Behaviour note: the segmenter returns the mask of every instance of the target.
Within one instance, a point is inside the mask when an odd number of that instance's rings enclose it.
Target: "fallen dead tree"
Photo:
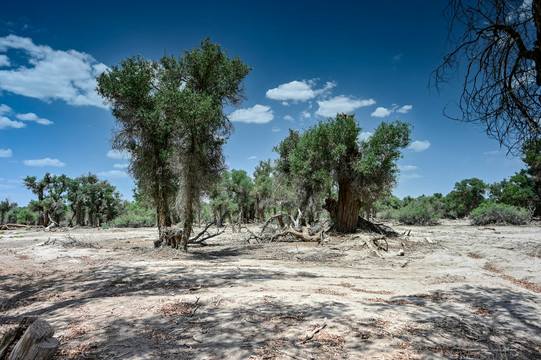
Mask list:
[[[333,230],[333,226],[326,226],[326,222],[321,223],[311,227],[300,225],[302,216],[301,210],[298,210],[298,214],[296,218],[289,214],[285,213],[276,214],[267,219],[263,225],[259,233],[256,233],[247,228],[246,229],[250,236],[245,240],[249,242],[254,239],[257,242],[272,242],[282,238],[299,239],[305,242],[315,241],[320,242],[324,239],[325,234]],[[380,250],[388,251],[388,244],[384,237],[396,237],[401,235],[390,227],[383,224],[373,223],[359,216],[357,226],[357,232],[366,232],[373,233],[383,236],[374,245]]]
[[[271,216],[270,218],[266,220],[258,234],[245,227],[250,236],[246,239],[247,243],[254,239],[257,242],[272,242],[282,238],[298,239],[305,242],[322,241],[326,232],[330,230],[330,227],[325,228],[325,223],[310,228],[307,226],[299,225],[303,213],[299,210],[296,218],[289,214],[285,214],[283,213]]]
[[[162,236],[157,240],[154,243],[155,248],[157,248],[165,246],[169,246],[173,248],[178,249],[180,245],[182,236],[183,230],[182,228],[172,227],[162,229]],[[208,233],[209,228],[215,223],[210,223],[205,225],[204,229],[196,235],[188,240],[188,244],[193,244],[205,246],[205,241],[217,236],[225,232],[227,226],[221,230],[218,228],[215,234]]]
[[[27,225],[19,224],[5,224],[0,226],[0,230],[13,230],[17,229],[29,227]]]

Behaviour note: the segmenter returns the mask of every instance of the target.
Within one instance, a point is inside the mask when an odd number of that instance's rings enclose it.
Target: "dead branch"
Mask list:
[[[191,317],[195,314],[196,310],[201,306],[197,303],[199,303],[200,298],[199,296],[194,304],[194,307],[189,316],[190,317]]]
[[[214,224],[214,222],[210,222],[212,223],[208,223],[202,231],[194,237],[190,239],[189,240],[189,241],[196,242],[198,238],[207,232],[208,228]]]
[[[279,219],[278,220],[282,229],[285,228],[285,225],[283,221],[283,216],[289,216],[291,219],[291,215],[283,213],[279,213],[281,214],[274,215],[269,218],[264,224],[263,226],[260,234],[264,234],[263,233],[268,225],[275,219]]]
[[[327,325],[327,318],[325,318],[322,325],[314,330],[313,329],[312,333],[307,336],[300,344],[304,344],[310,340],[319,332],[324,329]]]
[[[199,244],[204,245],[204,242],[209,239],[215,237],[224,233],[227,228],[227,226],[225,226],[221,232],[218,228],[217,231],[217,233],[209,235],[198,240],[197,240],[202,233],[198,234],[195,238],[191,239],[188,240],[188,243],[191,244]]]
[[[377,246],[377,248],[386,252],[388,252],[389,245],[385,236],[381,237],[372,239],[373,243]],[[384,241],[385,243],[385,247],[379,242]]]
[[[325,231],[326,230],[323,230],[314,235],[310,235],[307,227],[303,225],[302,230],[302,232],[297,231],[290,227],[285,231],[271,236],[271,241],[273,241],[277,239],[278,238],[290,235],[300,239],[305,242],[317,241],[320,240]]]
[[[5,224],[0,226],[0,230],[12,230],[12,228],[16,229],[21,228],[26,228],[27,226],[28,225],[18,224]]]

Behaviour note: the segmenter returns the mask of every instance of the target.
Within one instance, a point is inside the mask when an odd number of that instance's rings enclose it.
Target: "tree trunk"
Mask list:
[[[187,195],[186,193],[186,201],[184,213],[185,218],[184,223],[181,241],[181,249],[187,253],[187,247],[189,238],[191,234],[192,230],[194,216],[193,215],[193,195],[189,190]]]
[[[60,343],[57,339],[53,338],[54,330],[50,324],[43,320],[37,319],[30,324],[22,337],[15,346],[7,360],[17,360],[21,359],[30,360],[51,360],[60,344]]]
[[[358,218],[361,205],[359,200],[355,196],[350,182],[347,179],[339,182],[339,197],[338,201],[335,227],[338,232],[345,233],[352,233],[356,231]]]

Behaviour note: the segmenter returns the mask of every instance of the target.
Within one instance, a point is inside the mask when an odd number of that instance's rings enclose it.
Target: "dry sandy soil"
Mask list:
[[[473,227],[464,222],[449,222],[435,227],[394,227],[398,232],[411,231],[409,235],[389,240],[389,251],[378,257],[364,244],[376,235],[338,236],[327,238],[324,244],[285,242],[259,244],[246,242],[247,233],[225,233],[209,241],[206,247],[192,247],[187,254],[169,249],[153,249],[153,241],[157,236],[157,229],[61,229],[49,232],[37,229],[0,232],[0,336],[23,315],[35,314],[52,324],[62,344],[55,359],[466,359],[541,359],[541,228],[539,224],[517,227]],[[405,256],[395,255],[402,248]]]

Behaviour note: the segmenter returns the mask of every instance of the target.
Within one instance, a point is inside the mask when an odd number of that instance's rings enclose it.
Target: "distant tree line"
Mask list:
[[[18,223],[30,225],[48,226],[52,222],[60,225],[61,223],[70,226],[98,226],[110,222],[118,216],[122,210],[123,202],[119,193],[107,180],[101,180],[95,175],[89,173],[73,179],[63,174],[58,176],[46,173],[42,179],[32,176],[28,176],[23,179],[24,186],[38,197],[30,202],[26,207],[20,207],[6,199],[0,202],[0,223]]]
[[[490,212],[492,218],[489,223],[513,223],[522,224],[527,222],[532,216],[537,217],[541,216],[541,140],[526,142],[522,148],[523,160],[526,167],[509,178],[492,184],[488,184],[477,178],[464,179],[456,183],[453,190],[444,197],[440,192],[430,196],[422,196],[415,198],[408,196],[401,200],[394,196],[390,196],[375,205],[380,217],[397,220],[405,224],[428,225],[437,224],[440,218],[455,219],[468,217],[472,218],[475,224],[476,218]]]

